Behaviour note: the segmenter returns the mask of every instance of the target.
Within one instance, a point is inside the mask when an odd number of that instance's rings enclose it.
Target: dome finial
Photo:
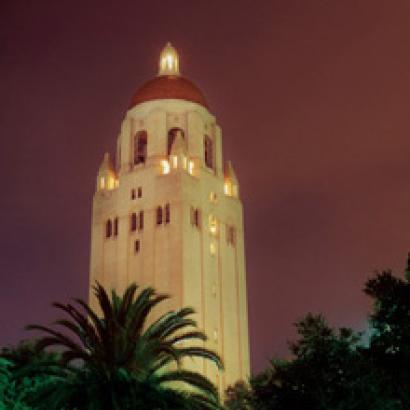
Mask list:
[[[161,52],[160,56],[159,65],[159,71],[158,76],[168,75],[176,75],[176,76],[180,75],[179,68],[179,57],[177,52],[175,48],[168,42]]]

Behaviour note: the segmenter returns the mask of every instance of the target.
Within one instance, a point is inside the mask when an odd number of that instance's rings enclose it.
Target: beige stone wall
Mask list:
[[[209,338],[207,346],[221,353],[227,370],[219,375],[214,366],[197,361],[193,366],[209,377],[223,389],[232,383],[249,375],[249,352],[242,208],[240,199],[224,196],[224,187],[221,131],[213,116],[203,107],[194,103],[178,100],[160,100],[141,104],[129,110],[122,124],[117,146],[117,165],[119,184],[117,189],[97,191],[94,196],[92,228],[90,284],[97,280],[108,288],[114,288],[122,292],[127,285],[135,280],[142,287],[153,286],[160,292],[169,293],[173,297],[157,311],[157,316],[169,310],[189,305],[195,308],[199,327],[205,331]],[[160,161],[167,158],[167,131],[175,126],[183,129],[186,137],[188,156],[195,164],[192,176],[185,169],[171,169],[169,174],[163,175]],[[132,165],[133,137],[138,130],[146,130],[148,135],[148,157],[145,164]],[[213,138],[215,153],[215,171],[209,170],[204,163],[204,148],[203,139],[205,134]],[[171,219],[169,224],[156,226],[156,207],[170,203]],[[130,232],[130,214],[144,210],[144,230]],[[119,233],[117,237],[105,238],[105,224],[108,218],[119,217]],[[191,224],[191,207],[199,208],[201,216],[201,227],[197,228]],[[236,227],[235,245],[227,244],[226,225]],[[216,234],[209,233],[209,215],[217,219],[219,228]],[[131,200],[131,190],[142,187],[142,197]],[[136,254],[134,248],[136,239],[140,240],[140,252]],[[216,201],[210,201],[211,191],[216,195]],[[91,302],[94,307],[96,302],[90,293]],[[211,252],[211,243],[215,252]]]

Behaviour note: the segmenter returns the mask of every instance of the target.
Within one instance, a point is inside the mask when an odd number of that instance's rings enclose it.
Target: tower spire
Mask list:
[[[162,50],[160,55],[159,66],[159,70],[158,75],[160,76],[173,75],[178,76],[180,75],[179,68],[179,57],[177,52],[175,48],[174,48],[169,41]]]

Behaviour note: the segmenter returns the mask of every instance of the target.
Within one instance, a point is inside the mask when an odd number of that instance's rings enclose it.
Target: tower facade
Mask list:
[[[240,379],[245,379],[249,374],[249,347],[244,247],[243,212],[239,194],[239,185],[231,164],[223,162],[221,129],[210,111],[203,94],[193,83],[180,75],[178,54],[169,43],[161,52],[158,75],[143,85],[135,94],[123,121],[117,141],[115,167],[107,153],[98,172],[96,190],[93,202],[90,273],[90,303],[95,309],[96,303],[91,288],[97,279],[106,289],[115,289],[121,293],[132,281],[143,287],[152,286],[159,292],[168,294],[172,297],[157,309],[157,315],[185,306],[195,307],[197,324],[208,336],[207,347],[218,352],[224,360],[225,371],[220,372],[211,364],[198,360],[188,365],[207,376],[222,389]]]

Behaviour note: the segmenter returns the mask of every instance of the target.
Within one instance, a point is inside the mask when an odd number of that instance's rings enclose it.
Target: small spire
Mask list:
[[[175,48],[168,42],[161,52],[160,56],[159,65],[159,71],[158,76],[170,75],[180,76],[179,67],[179,57],[177,52]]]
[[[106,171],[113,172],[114,172],[114,168],[110,158],[110,155],[107,151],[104,155],[103,160],[100,166],[100,172]]]
[[[234,170],[232,165],[231,161],[227,161],[225,164],[224,169],[224,175],[225,179],[228,179],[235,183],[239,182],[238,181]]]

